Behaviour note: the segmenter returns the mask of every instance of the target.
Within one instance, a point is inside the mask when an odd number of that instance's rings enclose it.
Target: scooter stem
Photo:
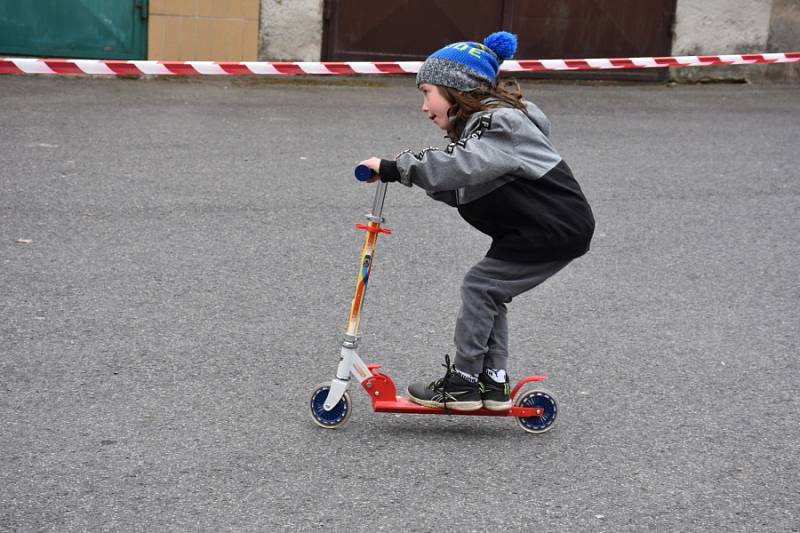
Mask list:
[[[358,224],[358,228],[366,231],[357,278],[355,292],[352,302],[341,351],[341,357],[334,380],[324,403],[324,410],[329,411],[336,405],[343,395],[349,383],[351,374],[355,373],[358,378],[359,382],[366,380],[370,375],[368,370],[357,354],[359,339],[358,335],[361,313],[363,307],[374,255],[378,234],[392,232],[380,227],[384,220],[382,213],[387,187],[387,183],[379,182],[376,189],[371,213],[366,216],[368,224]]]
[[[373,261],[377,239],[379,233],[390,233],[389,230],[381,228],[381,224],[385,221],[382,214],[387,188],[387,183],[379,182],[376,189],[371,212],[366,215],[368,225],[358,225],[357,227],[366,231],[357,278],[355,291],[347,323],[345,338],[345,347],[356,350],[358,342],[358,333],[360,318]]]
[[[387,182],[379,181],[376,189],[375,196],[373,201],[372,212],[367,216],[368,220],[374,218],[382,219],[382,212],[386,194],[387,186]],[[380,220],[381,224],[384,220]]]

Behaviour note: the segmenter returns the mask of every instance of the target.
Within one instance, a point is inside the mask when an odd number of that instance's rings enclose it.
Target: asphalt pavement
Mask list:
[[[0,75],[0,531],[293,531],[800,532],[800,363],[798,359],[800,284],[800,90],[797,85],[619,85],[524,82],[523,89],[553,120],[553,142],[574,171],[594,209],[598,226],[591,251],[541,287],[513,301],[509,310],[512,379],[540,372],[559,401],[560,415],[554,431],[538,436],[525,433],[510,419],[373,413],[364,391],[351,387],[353,414],[347,426],[331,432],[313,425],[307,403],[314,386],[332,378],[354,285],[362,233],[353,227],[371,207],[373,188],[351,178],[355,161],[444,143],[422,112],[412,78],[239,80],[235,79],[104,79]],[[380,238],[362,323],[364,360],[380,363],[402,390],[410,381],[436,379],[451,345],[461,278],[488,248],[489,240],[420,190],[391,185],[384,211],[393,234]]]

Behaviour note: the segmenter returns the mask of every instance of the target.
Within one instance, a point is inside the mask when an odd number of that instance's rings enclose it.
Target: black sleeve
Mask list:
[[[379,170],[380,177],[381,181],[386,182],[394,182],[399,181],[401,177],[396,161],[392,160],[381,159]]]

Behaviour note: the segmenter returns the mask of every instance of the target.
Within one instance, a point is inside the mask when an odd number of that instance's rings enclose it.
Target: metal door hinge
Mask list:
[[[147,0],[135,0],[134,9],[139,11],[140,18],[143,20],[147,20],[148,16],[148,4]]]

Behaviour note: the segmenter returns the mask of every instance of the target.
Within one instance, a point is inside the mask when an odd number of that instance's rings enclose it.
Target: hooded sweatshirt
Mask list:
[[[416,185],[426,190],[430,197],[457,208],[461,216],[471,225],[492,238],[492,244],[486,256],[502,260],[521,262],[540,262],[571,259],[582,255],[588,251],[594,228],[594,220],[591,209],[570,169],[549,141],[550,122],[541,110],[532,102],[526,102],[526,111],[511,107],[503,107],[473,114],[466,124],[461,138],[443,149],[429,148],[417,153],[406,151],[398,155],[395,161],[382,160],[380,174],[383,181],[398,181],[408,186]]]

